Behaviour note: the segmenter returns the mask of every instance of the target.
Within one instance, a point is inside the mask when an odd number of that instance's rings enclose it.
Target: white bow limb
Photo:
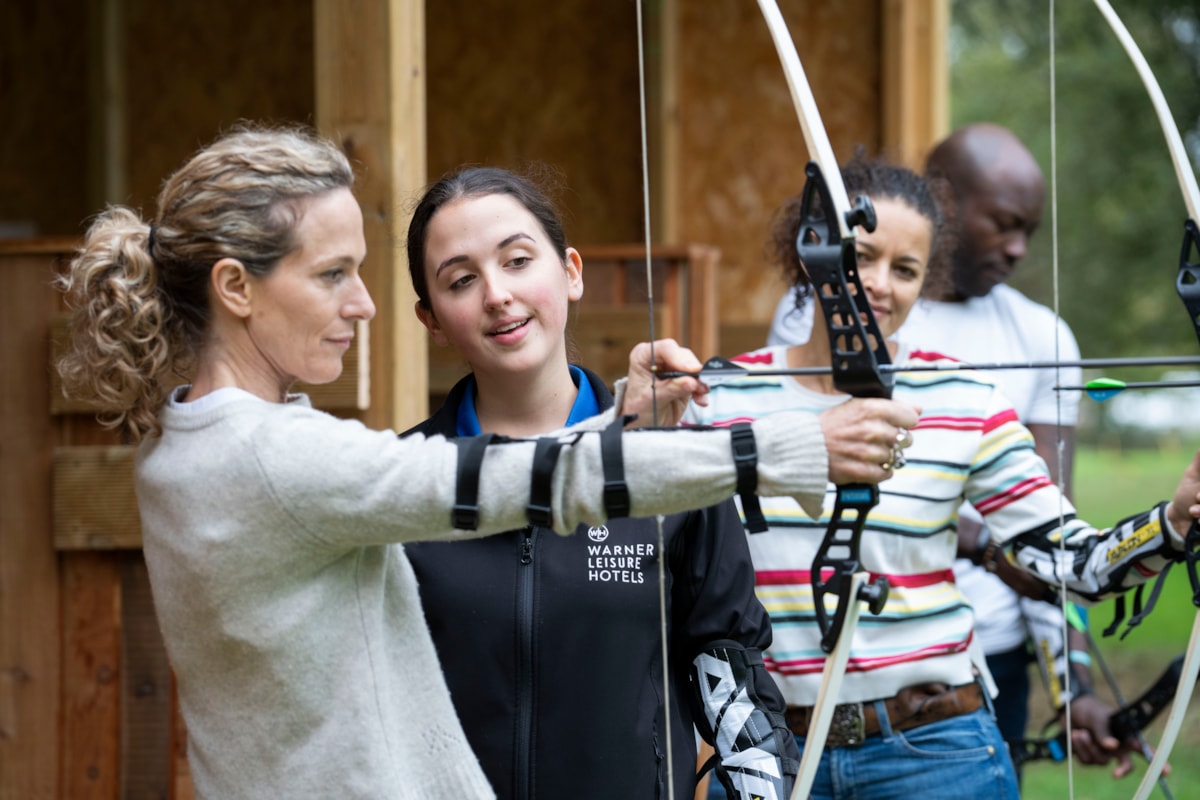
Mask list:
[[[1162,91],[1145,58],[1125,26],[1107,0],[1094,0],[1096,6],[1108,23],[1132,61],[1149,94],[1168,146],[1189,216],[1193,221],[1200,221],[1200,192],[1183,143]],[[1135,800],[1147,800],[1165,764],[1178,735],[1194,688],[1200,675],[1200,613],[1198,613],[1190,637],[1182,675],[1170,713],[1154,757],[1134,796]]]
[[[843,241],[853,240],[854,232],[846,223],[851,208],[839,167],[792,38],[775,0],[757,0],[782,64],[810,157],[821,168],[834,205],[833,214]],[[790,800],[807,800],[824,748],[851,650],[853,636],[861,610],[860,591],[869,576],[860,570],[852,576],[845,621],[836,645],[825,661],[820,689],[809,728],[805,747]]]

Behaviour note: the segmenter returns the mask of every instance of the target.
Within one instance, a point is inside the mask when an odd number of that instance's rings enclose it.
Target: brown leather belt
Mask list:
[[[983,706],[982,690],[977,682],[954,687],[941,683],[927,683],[904,688],[894,697],[883,700],[892,730],[902,731],[973,712]],[[838,704],[835,708],[826,747],[836,747],[861,745],[866,737],[879,734],[880,728],[874,701],[863,703]],[[798,736],[807,736],[814,708],[789,706],[785,712],[785,720],[791,731]]]

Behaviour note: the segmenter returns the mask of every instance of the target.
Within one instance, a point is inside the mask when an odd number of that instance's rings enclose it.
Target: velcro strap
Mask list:
[[[533,459],[529,502],[526,509],[527,518],[530,524],[549,528],[553,528],[553,512],[551,507],[553,474],[563,443],[554,438],[538,438]]]
[[[1104,637],[1112,636],[1118,630],[1126,615],[1126,611],[1125,594],[1117,596],[1114,601],[1114,615],[1112,623],[1101,632]]]
[[[1154,582],[1149,597],[1142,607],[1142,596],[1145,584],[1139,585],[1135,593],[1133,615],[1119,638],[1123,640],[1133,629],[1139,625],[1154,608],[1159,598],[1163,585],[1168,574],[1170,565],[1163,569]]]
[[[622,441],[624,420],[619,419],[600,432],[601,453],[604,478],[603,500],[607,518],[628,517],[630,512],[631,503],[624,470]]]
[[[457,480],[455,502],[451,512],[451,521],[454,528],[460,530],[477,530],[479,522],[479,511],[478,507],[479,485],[482,462],[487,447],[495,437],[491,432],[479,436],[454,439],[457,446]]]
[[[739,422],[730,426],[731,434],[731,445],[736,473],[737,484],[736,488],[741,500],[746,529],[753,534],[768,531],[768,526],[762,513],[759,499],[757,495],[757,453],[755,440],[751,424],[746,422]]]

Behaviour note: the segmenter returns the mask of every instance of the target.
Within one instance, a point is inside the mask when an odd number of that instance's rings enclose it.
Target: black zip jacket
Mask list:
[[[659,611],[657,529],[655,519],[619,519],[563,537],[546,528],[530,527],[480,539],[404,545],[418,578],[424,609],[456,709],[471,744],[500,800],[606,800],[668,797]],[[750,652],[749,702],[770,721],[760,729],[782,731],[774,744],[786,771],[794,775],[798,752],[781,719],[785,703],[757,654],[771,642],[770,619],[754,594],[754,571],[737,508],[731,500],[705,509],[666,517],[663,521],[672,688],[670,703],[676,799],[692,798],[696,781],[695,722],[711,742],[712,718],[707,723],[696,686],[694,662],[714,641]],[[406,432],[456,437],[456,411],[467,386],[464,378],[430,419]],[[613,398],[599,377],[587,371],[602,408],[612,407]]]

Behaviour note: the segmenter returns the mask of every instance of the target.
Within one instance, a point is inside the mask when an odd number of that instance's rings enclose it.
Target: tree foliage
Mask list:
[[[1153,106],[1133,65],[1097,9],[1088,0],[1064,0],[1054,3],[1055,80],[1052,106],[1050,58],[1051,34],[1049,0],[953,0],[951,36],[951,110],[953,126],[986,119],[1007,126],[1028,144],[1057,193],[1057,226],[1049,198],[1041,230],[1034,239],[1031,252],[1014,277],[1013,284],[1040,301],[1053,305],[1054,227],[1057,232],[1059,310],[1074,331],[1085,356],[1197,353],[1197,339],[1174,289],[1186,209]],[[1194,0],[1113,0],[1116,9],[1149,61],[1191,153],[1193,170],[1200,161],[1200,5]],[[1052,117],[1056,128],[1056,167],[1051,164]]]

